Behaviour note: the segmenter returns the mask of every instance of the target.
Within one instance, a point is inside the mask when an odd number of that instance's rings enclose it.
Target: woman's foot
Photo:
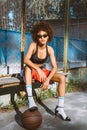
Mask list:
[[[32,111],[37,111],[38,109],[38,107],[36,106],[32,106],[34,107],[29,108],[29,111],[34,112]]]
[[[57,116],[61,118],[62,120],[67,121],[71,121],[71,119],[67,116],[66,115],[63,108],[56,106],[55,111],[55,118]]]
[[[38,110],[38,108],[34,100],[33,96],[28,96],[29,106],[29,110],[32,111]]]

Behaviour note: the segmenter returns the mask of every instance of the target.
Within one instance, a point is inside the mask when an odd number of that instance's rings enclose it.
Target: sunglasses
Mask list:
[[[45,34],[43,35],[37,35],[37,38],[45,38],[49,35]]]

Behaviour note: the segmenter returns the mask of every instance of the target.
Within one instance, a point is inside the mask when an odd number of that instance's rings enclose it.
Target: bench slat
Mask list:
[[[21,81],[22,80],[16,77],[8,77],[6,78],[0,78],[0,85],[7,84],[16,83],[20,83]]]
[[[25,84],[21,78],[17,77],[7,77],[3,78],[0,78],[0,88],[3,88],[15,86],[20,86],[21,84],[21,86],[25,85]]]

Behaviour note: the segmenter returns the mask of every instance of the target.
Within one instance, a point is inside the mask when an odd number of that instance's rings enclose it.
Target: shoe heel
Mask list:
[[[55,110],[55,118],[57,118],[57,110]]]
[[[58,106],[56,106],[55,111],[55,119],[57,117],[58,109],[57,111]]]

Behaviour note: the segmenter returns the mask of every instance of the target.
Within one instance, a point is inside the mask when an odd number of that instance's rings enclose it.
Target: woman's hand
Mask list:
[[[46,79],[47,77],[45,73],[39,68],[37,68],[38,76],[40,77],[38,77],[40,82],[42,82],[43,83]]]
[[[49,84],[49,80],[47,79],[43,82],[42,86],[42,90],[44,90],[48,89]]]

